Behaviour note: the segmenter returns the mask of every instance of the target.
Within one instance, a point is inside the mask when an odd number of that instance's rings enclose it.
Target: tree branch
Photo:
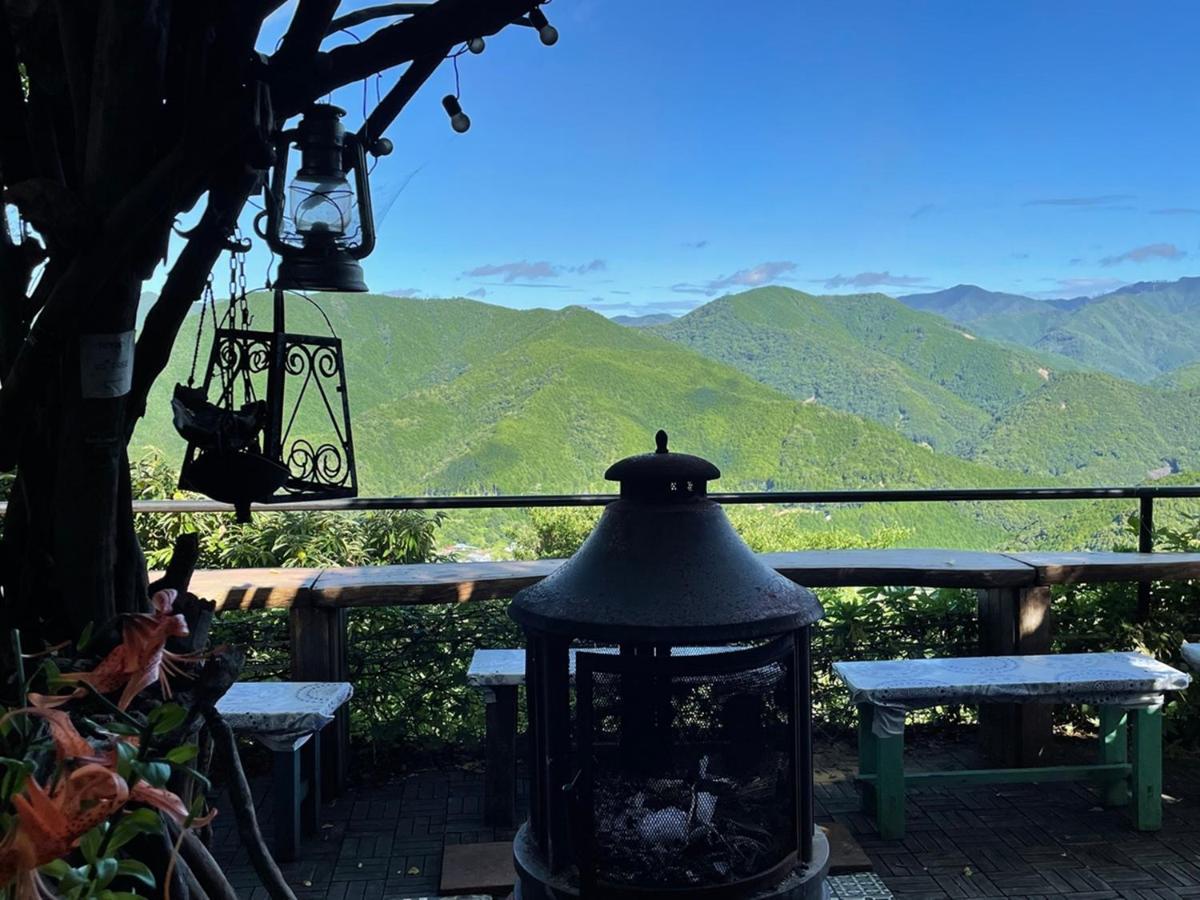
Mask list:
[[[374,142],[380,138],[404,107],[444,60],[452,46],[448,46],[442,50],[414,60],[367,118],[358,133],[358,137],[363,146],[369,150]]]
[[[333,20],[327,29],[326,36],[345,29],[354,27],[377,18],[407,16],[421,11],[432,4],[428,2],[414,3],[389,3],[376,6],[365,7],[348,13]]]
[[[50,351],[75,334],[80,316],[98,290],[106,286],[116,274],[144,252],[145,244],[167,227],[176,210],[184,207],[179,198],[195,196],[214,158],[220,158],[232,148],[254,137],[253,124],[246,120],[242,106],[229,101],[205,119],[203,110],[198,112],[202,120],[209,122],[209,141],[203,144],[187,136],[135,187],[116,205],[95,241],[69,264],[50,292],[46,302],[0,386],[0,456],[0,472],[13,466],[12,443],[20,436],[19,416],[28,399],[29,385],[37,382]]]
[[[280,60],[295,63],[309,59],[319,50],[320,42],[325,35],[340,4],[340,0],[299,0],[298,6],[278,51],[273,55]]]
[[[147,315],[135,351],[133,379],[128,406],[127,435],[131,436],[138,419],[145,414],[148,395],[153,384],[169,363],[171,351],[179,331],[193,304],[200,296],[207,279],[236,224],[248,196],[259,184],[260,172],[245,169],[239,177],[220,187],[214,186],[210,193],[206,211],[170,270],[159,296]]]
[[[241,764],[234,733],[231,728],[211,706],[205,713],[205,719],[218,751],[224,757],[223,761],[229,773],[228,793],[237,821],[240,834],[259,878],[272,900],[297,900],[267,848],[257,822],[251,791]]]
[[[440,48],[464,42],[472,38],[494,34],[539,5],[538,0],[441,0],[400,22],[385,27],[360,43],[337,48],[318,55],[315,61],[302,69],[273,57],[269,72],[277,112],[283,118],[296,114],[311,102],[336,88],[431,53]]]

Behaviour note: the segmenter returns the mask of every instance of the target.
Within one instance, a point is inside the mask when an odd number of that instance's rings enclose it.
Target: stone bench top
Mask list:
[[[893,712],[883,716],[888,733],[896,733],[895,715],[899,714],[901,729],[905,710],[945,704],[979,702],[1065,702],[1107,704],[1129,707],[1160,706],[1164,692],[1185,689],[1192,678],[1187,674],[1138,652],[1092,653],[835,662],[834,671],[846,683],[853,703],[867,703]]]
[[[1200,643],[1184,643],[1181,648],[1182,655],[1187,665],[1195,671],[1200,671]]]
[[[216,709],[236,732],[253,736],[272,750],[284,751],[297,749],[313,734],[332,722],[337,710],[352,697],[352,685],[345,682],[236,682],[218,702]]]
[[[526,655],[524,649],[517,648],[475,649],[466,677],[468,685],[480,688],[524,685],[526,673]],[[677,655],[692,655],[721,652],[743,648],[725,646],[721,647],[676,647],[672,652]],[[578,651],[611,654],[618,652],[614,647],[569,649],[568,667],[570,675],[574,675],[576,664],[576,655]]]

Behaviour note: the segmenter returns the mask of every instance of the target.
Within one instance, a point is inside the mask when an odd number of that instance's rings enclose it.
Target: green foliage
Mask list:
[[[176,702],[159,703],[143,694],[127,712],[95,693],[69,701],[60,711],[69,716],[70,726],[91,743],[98,759],[90,764],[107,766],[130,790],[140,782],[164,789],[174,771],[204,779],[186,764],[196,755],[196,747],[183,729],[189,711]],[[163,825],[157,810],[138,806],[134,796],[81,836],[53,832],[56,839],[78,837],[78,848],[38,868],[43,891],[68,900],[124,900],[156,895],[157,877],[146,864],[128,855],[130,844],[141,835],[162,833]],[[52,730],[48,722],[23,708],[0,709],[0,831],[7,836],[28,827],[36,845],[41,825],[27,823],[13,800],[19,795],[33,796],[30,782],[35,779],[47,796],[41,802],[55,804],[63,802],[57,786],[69,774],[57,760],[55,743],[64,725]],[[22,698],[34,692],[52,696],[65,687],[59,672],[92,667],[94,660],[44,656],[23,682],[16,678]],[[203,810],[203,794],[197,791],[196,802],[186,824]],[[62,809],[69,825],[77,821],[81,809]],[[0,896],[10,897],[18,887],[0,884]],[[81,810],[86,811],[98,798],[83,796]],[[13,647],[21,647],[14,631]]]
[[[1180,650],[1182,642],[1200,640],[1200,582],[1155,582],[1152,591],[1151,616],[1144,624],[1136,622],[1137,588],[1135,584],[1068,585],[1054,588],[1052,602],[1055,652],[1093,652],[1135,650],[1187,671]],[[1164,724],[1167,739],[1193,748],[1200,739],[1200,687],[1195,682],[1187,691],[1171,693],[1165,709]],[[1200,548],[1200,516],[1180,516],[1178,524],[1155,529],[1155,549],[1176,552],[1197,552]],[[1138,525],[1136,517],[1130,517],[1127,525],[1125,550],[1136,548]],[[1067,709],[1065,719],[1080,723],[1080,711]]]
[[[979,650],[975,592],[964,590],[900,588],[872,588],[819,591],[826,615],[813,629],[814,715],[824,726],[843,732],[855,726],[855,711],[842,684],[833,673],[832,664],[837,661],[912,658],[974,655]],[[911,721],[957,722],[970,719],[972,714],[959,707],[941,707],[912,714]]]
[[[518,559],[556,559],[569,557],[576,551],[594,527],[599,517],[599,510],[592,508],[537,508],[529,511],[526,521],[513,530],[513,556]]]

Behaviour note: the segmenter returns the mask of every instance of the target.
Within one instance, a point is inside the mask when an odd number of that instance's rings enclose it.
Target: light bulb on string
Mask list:
[[[454,131],[461,134],[469,130],[471,123],[469,117],[464,113],[457,97],[453,95],[446,95],[441,102],[443,106],[450,118],[450,122]]]
[[[467,46],[470,52],[477,55],[484,52],[486,45],[483,37],[477,37],[469,39]]]
[[[541,42],[546,46],[552,46],[557,42],[559,35],[557,29],[549,23],[544,13],[538,8],[534,8],[529,14],[529,20],[533,27],[537,28]]]

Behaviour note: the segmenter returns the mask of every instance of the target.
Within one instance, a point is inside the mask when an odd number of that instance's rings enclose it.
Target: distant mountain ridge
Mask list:
[[[676,316],[666,313],[658,313],[633,316],[627,315],[618,315],[610,317],[612,322],[631,327],[646,327],[664,324],[674,320]]]
[[[979,437],[1004,410],[1040,389],[1059,369],[1075,367],[1070,361],[979,338],[973,331],[880,294],[817,296],[783,287],[765,287],[717,299],[653,331],[740,370],[800,401],[817,403],[873,419],[939,451],[968,455]]]
[[[628,327],[584,308],[516,310],[465,299],[414,299],[369,295],[315,295],[329,322],[307,302],[288,303],[288,327],[298,333],[325,334],[331,326],[343,340],[362,494],[419,494],[565,493],[613,489],[601,476],[613,459],[650,449],[654,430],[667,428],[673,448],[707,455],[722,469],[721,490],[1076,485],[1189,482],[1200,469],[1200,359],[1138,383],[1037,348],[987,337],[987,291],[967,285],[939,306],[964,317],[973,305],[977,325],[954,322],[931,311],[939,300],[924,298],[925,311],[881,294],[817,296],[778,286],[717,298],[680,318],[647,327]],[[927,504],[790,509],[825,529],[851,522],[918,528],[922,546],[1028,547],[1044,539],[1059,547],[1110,546],[1132,506],[1114,500],[1089,504]],[[1191,284],[1137,286],[1093,300],[1054,304],[1010,294],[999,304],[1014,316],[1056,310],[1062,335],[1123,316],[1130,327],[1107,332],[1097,326],[1089,339],[1112,354],[1122,339],[1135,348],[1147,325],[1126,306],[1151,298],[1151,308],[1186,319]],[[171,426],[170,386],[186,378],[200,316],[188,317],[133,444],[156,446],[172,461],[181,459],[184,447]],[[269,319],[270,297],[260,293],[250,299],[260,321]],[[1189,340],[1180,323],[1170,320],[1181,346]],[[201,359],[207,358],[210,330],[202,338]],[[301,417],[296,430],[304,435],[310,423]]]
[[[960,285],[943,291],[898,297],[899,301],[912,308],[930,311],[976,330],[982,336],[1072,358],[1084,367],[1105,371],[1132,381],[1148,383],[1175,369],[1200,360],[1200,277],[1184,277],[1172,282],[1138,282],[1095,297],[1060,300],[1040,300],[1019,295],[992,292],[972,285]]]

